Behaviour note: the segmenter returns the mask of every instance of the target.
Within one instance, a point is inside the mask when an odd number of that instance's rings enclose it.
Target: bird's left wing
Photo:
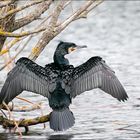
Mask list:
[[[7,78],[2,89],[0,93],[0,105],[3,101],[7,103],[8,103],[14,98],[18,95],[24,90],[33,92],[39,94],[43,95],[43,96],[47,97],[49,96],[48,85],[48,77],[46,70],[42,67],[38,65],[29,59],[27,58],[20,58],[17,62],[15,67],[8,73]]]
[[[71,97],[74,97],[82,93],[82,92],[90,90],[95,88],[99,88],[103,90],[105,92],[116,98],[120,101],[123,100],[121,101],[127,100],[128,97],[122,85],[118,79],[115,75],[114,71],[108,66],[102,58],[97,56],[98,57],[93,57],[88,60],[88,61],[81,65],[75,68],[73,72],[72,80],[71,85],[72,83]]]

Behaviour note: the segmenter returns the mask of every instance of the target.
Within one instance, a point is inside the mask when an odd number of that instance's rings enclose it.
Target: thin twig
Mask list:
[[[23,50],[26,46],[26,44],[29,42],[27,41],[23,46],[17,53],[17,54],[8,61],[5,65],[0,68],[0,72],[2,70],[9,64],[14,60],[15,60],[15,59]],[[31,38],[27,39],[30,40],[30,39]]]
[[[4,3],[0,3],[0,8],[7,7],[5,6],[9,5],[13,3],[13,1],[9,1],[5,2],[4,0]]]
[[[91,6],[80,15],[74,20],[76,20],[82,18],[86,18],[88,13],[94,9],[105,0],[96,0]]]
[[[0,55],[1,56],[6,53],[10,51],[10,50],[17,42],[21,41],[21,38],[16,38],[10,42],[10,45],[4,45],[9,47],[6,48],[1,50]]]
[[[13,122],[15,126],[18,130],[20,136],[22,136],[22,134],[20,128],[19,129],[18,124],[15,120],[13,116],[11,111],[10,110],[8,106],[4,101],[3,104],[7,109],[9,113],[9,121],[11,117],[13,118]]]
[[[73,20],[78,19],[76,18],[80,16],[78,15],[80,15],[92,5],[95,1],[91,0],[89,1],[82,5],[84,6],[81,7],[74,13],[70,16],[58,27],[57,28],[56,30],[59,32],[66,28]]]

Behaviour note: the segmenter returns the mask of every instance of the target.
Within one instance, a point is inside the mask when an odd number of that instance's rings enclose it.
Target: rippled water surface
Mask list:
[[[88,16],[88,19],[84,20],[77,21],[72,24],[49,44],[37,61],[41,66],[52,61],[52,56],[57,43],[59,43],[55,40],[61,39],[63,40],[76,42],[78,44],[84,44],[88,45],[88,49],[84,49],[79,52],[74,52],[68,56],[67,56],[72,64],[76,66],[86,61],[90,57],[98,55],[104,58],[109,65],[115,70],[116,74],[124,86],[129,96],[129,100],[124,103],[118,101],[107,94],[103,93],[100,89],[86,92],[74,99],[72,104],[71,109],[75,115],[76,121],[75,125],[70,129],[64,132],[57,133],[52,131],[49,127],[48,123],[46,123],[46,129],[44,129],[42,124],[30,127],[29,134],[23,136],[23,139],[30,139],[28,140],[37,139],[46,139],[50,140],[55,139],[64,139],[68,140],[73,139],[96,139],[109,140],[140,139],[140,70],[140,1],[106,1],[101,5]],[[44,114],[46,114],[51,111],[48,105],[48,101],[44,97],[30,93],[25,92],[21,96],[29,99],[35,102],[42,102]],[[0,140],[11,139],[18,139],[18,136],[15,134],[10,134],[8,130],[4,130],[1,126],[0,131]],[[13,113],[18,118],[32,118],[36,116],[40,116],[40,110],[29,112],[23,113]],[[6,76],[6,70],[1,72],[0,86],[2,86],[4,80]],[[25,103],[15,99],[15,104],[20,105],[24,105]],[[23,55],[27,56],[29,50],[25,50]]]

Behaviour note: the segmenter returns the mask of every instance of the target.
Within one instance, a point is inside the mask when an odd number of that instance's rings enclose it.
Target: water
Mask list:
[[[48,123],[46,123],[46,129],[44,129],[42,124],[34,126],[29,127],[30,131],[27,135],[23,134],[23,139],[30,139],[28,140],[37,139],[46,139],[50,140],[55,139],[63,139],[67,140],[82,139],[109,140],[140,139],[140,123],[139,119],[140,113],[140,94],[139,96],[140,88],[140,62],[139,64],[140,56],[140,29],[140,1],[106,1],[101,5],[88,16],[88,19],[74,22],[70,26],[51,42],[38,59],[37,61],[41,66],[52,61],[52,56],[58,39],[75,42],[78,44],[84,44],[88,45],[88,49],[84,49],[79,52],[74,52],[68,56],[67,56],[72,64],[76,66],[84,62],[90,58],[90,57],[98,55],[104,58],[109,65],[115,70],[117,76],[120,80],[124,86],[129,96],[129,100],[124,103],[119,102],[115,99],[99,90],[94,90],[86,92],[74,99],[72,104],[71,109],[75,115],[76,121],[75,125],[70,129],[66,131],[62,132],[53,132],[49,127]],[[43,106],[44,114],[48,114],[51,110],[48,106],[48,101],[44,97],[33,94],[28,92],[24,92],[21,96],[36,102],[42,102]],[[38,116],[42,113],[38,110],[24,113],[13,113],[18,118],[32,118]],[[18,134],[10,134],[8,130],[4,130],[1,126],[0,131],[0,140],[11,139],[18,139]],[[6,76],[6,70],[1,72],[0,86],[2,86],[4,80]],[[16,105],[25,105],[25,103],[15,99],[14,101]],[[29,50],[25,50],[24,56],[27,56]]]

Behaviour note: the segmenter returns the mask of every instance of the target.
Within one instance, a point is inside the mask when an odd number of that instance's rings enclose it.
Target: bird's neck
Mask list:
[[[54,55],[54,63],[58,65],[69,65],[69,63],[68,59],[65,58],[64,55],[60,54],[62,53],[56,52]]]

